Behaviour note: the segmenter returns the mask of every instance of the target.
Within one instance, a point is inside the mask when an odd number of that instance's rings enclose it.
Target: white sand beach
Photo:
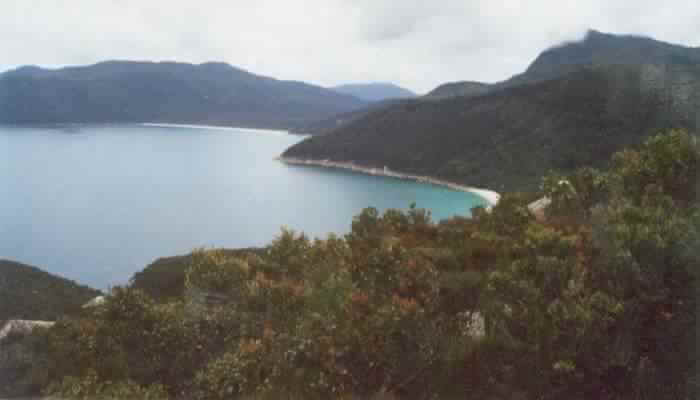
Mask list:
[[[168,128],[204,129],[214,130],[233,131],[261,134],[284,135],[289,135],[289,131],[279,130],[262,129],[219,126],[190,124],[155,123],[141,123],[140,125],[144,126]]]
[[[427,176],[421,176],[403,173],[391,170],[386,167],[382,168],[375,168],[358,165],[351,162],[337,162],[329,160],[323,160],[303,159],[279,156],[278,160],[288,164],[317,166],[350,170],[371,175],[384,176],[421,182],[447,187],[454,190],[473,193],[487,201],[489,205],[488,209],[497,204],[500,199],[500,193],[486,189],[472,187],[431,177]]]

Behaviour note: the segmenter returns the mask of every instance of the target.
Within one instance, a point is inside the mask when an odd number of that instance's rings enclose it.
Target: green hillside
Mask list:
[[[11,319],[46,320],[53,321],[65,315],[69,315],[78,312],[83,304],[101,293],[98,291],[65,279],[50,274],[34,267],[6,260],[0,260],[0,321]]]
[[[542,52],[524,72],[505,81],[487,86],[472,82],[446,84],[435,90],[437,95],[390,105],[344,119],[324,136],[310,138],[290,148],[284,155],[289,157],[352,162],[380,168],[387,166],[392,169],[419,175],[429,175],[471,185],[502,191],[535,189],[540,176],[551,170],[566,172],[580,166],[604,166],[610,155],[626,146],[639,144],[650,135],[667,128],[684,128],[696,133],[700,124],[700,50],[636,36],[605,34],[591,30],[582,41],[562,44]]]
[[[0,74],[0,123],[95,123],[140,122],[183,123],[285,129],[362,107],[367,102],[332,90],[300,82],[279,80],[253,74],[224,63],[193,64],[169,62],[108,61],[89,66],[69,67],[53,70],[34,67],[23,67]]]
[[[430,175],[466,184],[499,190],[530,190],[537,187],[538,177],[550,170],[569,171],[581,165],[604,166],[612,153],[626,146],[640,143],[645,137],[667,128],[685,128],[695,132],[699,124],[697,111],[700,107],[700,64],[691,66],[671,65],[661,68],[651,65],[608,66],[587,68],[553,80],[499,90],[479,97],[457,97],[436,101],[412,101],[380,109],[339,128],[326,135],[309,138],[287,150],[284,155],[289,157],[346,161],[377,167],[387,166],[392,169],[422,175]]]

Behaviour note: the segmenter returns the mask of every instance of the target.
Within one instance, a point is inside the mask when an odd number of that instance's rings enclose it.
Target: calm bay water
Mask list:
[[[187,253],[195,247],[237,247],[260,246],[274,239],[283,225],[314,237],[323,237],[330,232],[344,233],[348,231],[353,217],[365,207],[406,209],[412,202],[431,211],[435,220],[458,214],[469,215],[470,208],[485,202],[475,195],[419,183],[313,167],[289,166],[273,159],[301,137],[276,132],[224,129],[162,127],[131,125],[82,126],[55,127],[0,127],[0,257],[26,263],[98,288],[127,282],[132,275],[157,258]]]

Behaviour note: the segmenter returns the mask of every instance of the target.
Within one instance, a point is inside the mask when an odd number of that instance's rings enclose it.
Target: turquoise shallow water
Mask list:
[[[431,211],[435,220],[458,214],[469,215],[471,207],[486,203],[478,196],[426,184],[316,167],[289,166],[273,159],[301,137],[263,131],[162,127],[131,125],[75,126],[0,127],[0,257],[34,265],[60,275],[100,288],[127,282],[131,276],[156,258],[186,253],[196,247],[243,247],[264,245],[275,237],[283,225],[322,238],[329,232],[345,233],[349,230],[352,217],[369,205],[379,209],[406,208],[413,202]]]

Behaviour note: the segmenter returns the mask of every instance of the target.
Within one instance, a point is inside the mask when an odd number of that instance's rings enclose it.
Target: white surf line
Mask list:
[[[230,127],[222,126],[188,124],[155,123],[154,123],[141,123],[138,125],[153,127],[172,128],[195,129],[221,130],[224,131],[234,131],[259,134],[269,134],[281,136],[289,135],[289,131],[249,128]]]
[[[488,209],[496,205],[500,199],[500,194],[494,191],[486,189],[472,187],[434,178],[427,176],[421,176],[402,173],[390,170],[387,168],[373,168],[361,166],[350,162],[336,162],[328,160],[301,159],[281,156],[276,159],[285,163],[299,165],[308,165],[332,168],[344,169],[371,175],[391,177],[395,178],[415,181],[424,183],[428,183],[449,188],[454,190],[472,193],[482,198],[489,204]]]

